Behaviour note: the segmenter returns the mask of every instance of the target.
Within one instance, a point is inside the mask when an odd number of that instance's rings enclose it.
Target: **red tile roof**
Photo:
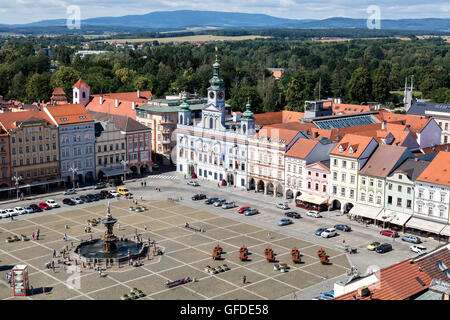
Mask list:
[[[416,294],[428,289],[428,288],[432,280],[429,275],[420,268],[420,266],[411,259],[408,259],[378,271],[375,274],[380,281],[368,286],[369,289],[372,294],[366,297],[360,297],[356,290],[337,297],[333,300],[354,300],[354,295],[359,300],[404,300]],[[424,287],[417,279],[417,278],[425,284]]]
[[[86,87],[90,88],[88,84],[82,79],[81,78],[73,85],[73,89],[75,86],[75,88],[79,88]]]
[[[5,130],[11,130],[16,128],[15,121],[22,121],[30,119],[43,119],[47,121],[47,123],[54,125],[53,121],[49,117],[44,111],[32,110],[27,111],[13,112],[0,113],[0,122]]]
[[[371,142],[374,139],[371,137],[361,136],[354,134],[346,134],[342,139],[333,149],[330,153],[334,155],[343,156],[354,158],[359,158],[363,152]],[[340,145],[343,149],[343,152],[340,152]],[[351,148],[353,149],[353,153],[349,153]]]
[[[283,123],[299,121],[299,119],[304,118],[304,113],[291,111],[282,110],[282,111],[266,113],[256,114],[254,114],[255,122],[256,125],[269,125]]]
[[[268,137],[274,139],[275,142],[279,142],[280,140],[284,140],[286,145],[290,143],[295,137],[298,133],[298,131],[296,130],[292,130],[288,129],[269,126],[265,126],[256,134],[256,138],[263,137]]]
[[[305,139],[300,138],[302,139],[298,139],[286,153],[285,157],[292,157],[301,159],[305,159],[319,142],[315,140]]]
[[[62,88],[60,87],[56,87],[53,92],[52,94],[55,95],[64,95],[66,94]]]
[[[333,114],[350,114],[364,112],[372,111],[371,107],[366,105],[343,104],[334,104],[333,102]]]
[[[423,171],[417,179],[419,181],[448,186],[450,186],[450,153],[448,152],[440,151],[436,156],[430,163],[427,168]]]
[[[94,121],[85,108],[80,104],[63,104],[65,105],[51,106],[46,107],[55,120],[59,125],[70,124],[75,123],[90,122]]]

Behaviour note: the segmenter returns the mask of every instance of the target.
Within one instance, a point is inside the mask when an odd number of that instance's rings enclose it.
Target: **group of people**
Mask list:
[[[147,185],[146,181],[141,181],[141,187],[146,187]]]
[[[85,226],[84,231],[86,233],[90,233],[91,231],[91,227],[89,226]]]
[[[35,234],[33,231],[32,236],[31,234],[33,240],[39,240],[40,233],[40,229],[39,228]]]

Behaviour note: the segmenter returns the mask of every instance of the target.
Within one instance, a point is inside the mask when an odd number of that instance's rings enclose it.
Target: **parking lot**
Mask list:
[[[127,185],[137,198],[144,197],[143,203],[150,210],[139,213],[129,211],[131,200],[111,200],[111,214],[119,220],[114,231],[117,236],[133,235],[136,229],[144,239],[151,237],[165,252],[159,259],[145,260],[143,266],[104,270],[106,277],[99,277],[97,272],[86,270],[79,274],[79,288],[71,289],[66,286],[68,282],[73,281],[75,274],[57,266],[55,272],[45,269],[45,264],[51,260],[53,249],[59,250],[69,242],[89,238],[83,229],[88,219],[105,217],[107,200],[20,216],[13,221],[2,219],[0,225],[0,260],[1,264],[0,299],[12,299],[12,290],[5,281],[5,275],[12,266],[19,264],[28,264],[30,271],[30,283],[35,289],[35,294],[25,299],[118,299],[135,287],[147,294],[143,299],[291,299],[294,295],[299,299],[308,299],[326,290],[332,290],[334,281],[344,279],[351,265],[355,265],[363,271],[370,265],[387,266],[413,255],[408,249],[409,245],[400,241],[395,242],[378,234],[378,230],[352,224],[353,231],[348,233],[341,232],[335,237],[327,239],[315,236],[314,231],[321,225],[328,227],[344,220],[335,213],[328,212],[318,219],[308,217],[299,209],[302,219],[294,219],[294,224],[281,227],[276,224],[283,216],[284,211],[275,207],[277,199],[268,199],[241,191],[214,189],[206,182],[200,182],[200,187],[186,187],[184,180],[169,179],[149,180],[148,188],[141,188],[139,182]],[[257,207],[262,212],[254,216],[246,216],[237,213],[237,208],[226,210],[204,204],[204,200],[192,201],[189,197],[200,192],[209,192],[208,196],[219,195],[238,204]],[[368,243],[379,239],[393,243],[394,251],[381,255],[364,249]],[[24,234],[29,236],[39,228],[41,237],[39,241],[4,242],[7,237]],[[177,280],[185,277],[196,278],[198,282],[192,282],[170,289],[165,287],[166,280]],[[213,267],[227,263],[231,270],[211,275],[204,270],[207,265]],[[322,247],[330,257],[331,265],[322,265],[315,253]],[[291,262],[290,250],[296,246],[302,255],[302,263],[295,265]],[[248,246],[250,261],[242,262],[238,259],[238,250],[241,245]],[[218,244],[224,249],[223,260],[212,261],[212,249]],[[346,243],[359,248],[359,254],[350,255],[341,250],[344,238]],[[270,263],[265,260],[264,250],[269,245],[276,254],[276,262]],[[273,264],[286,261],[290,268],[285,274],[274,270]],[[100,237],[104,231],[100,225],[92,229],[94,237]],[[205,231],[198,232],[183,227],[186,222]],[[155,190],[156,184],[162,188],[161,192]],[[247,283],[243,284],[243,275],[247,276]],[[62,239],[65,233],[68,238],[67,243]],[[180,201],[168,201],[169,196]],[[429,249],[435,243],[428,242]],[[46,294],[40,293],[46,287]],[[60,196],[54,199],[60,201]]]

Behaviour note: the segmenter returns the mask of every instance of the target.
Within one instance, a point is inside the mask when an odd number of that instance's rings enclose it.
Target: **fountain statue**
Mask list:
[[[106,228],[105,235],[104,233],[103,240],[103,250],[106,252],[112,252],[116,249],[116,245],[115,243],[117,239],[113,233],[113,227],[114,225],[117,221],[117,219],[113,218],[111,213],[110,206],[110,202],[108,201],[106,218],[101,220],[102,224],[104,224]]]

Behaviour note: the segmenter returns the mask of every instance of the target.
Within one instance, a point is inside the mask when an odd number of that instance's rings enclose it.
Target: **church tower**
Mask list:
[[[90,88],[83,79],[80,78],[73,86],[73,104],[81,104],[85,106],[89,103],[90,99]]]
[[[213,76],[210,80],[210,86],[208,89],[208,99],[205,107],[202,111],[202,119],[203,127],[206,128],[220,130],[225,130],[226,111],[225,102],[225,89],[223,83],[223,79],[220,78],[220,65],[216,56],[215,64],[214,62],[213,67]]]
[[[178,113],[178,124],[187,125],[191,125],[192,123],[192,118],[190,106],[187,102],[187,97],[185,92],[183,95],[182,101],[183,100],[182,104],[180,106],[181,110]]]
[[[255,134],[256,133],[255,128],[255,118],[253,117],[253,113],[250,109],[251,106],[249,100],[248,101],[246,105],[246,110],[243,114],[243,116],[241,119],[241,134],[245,134],[250,136]]]

